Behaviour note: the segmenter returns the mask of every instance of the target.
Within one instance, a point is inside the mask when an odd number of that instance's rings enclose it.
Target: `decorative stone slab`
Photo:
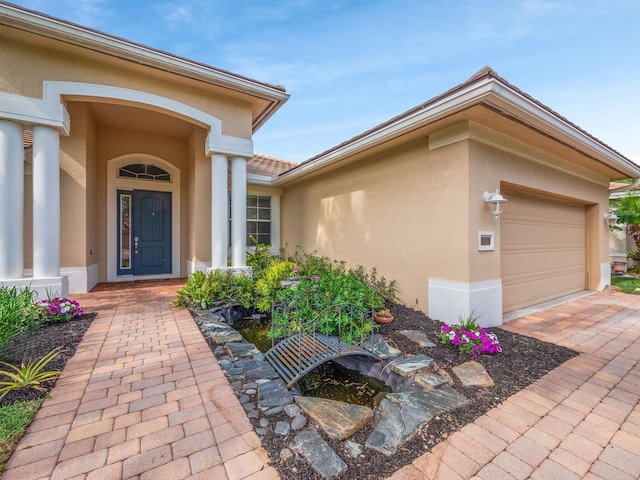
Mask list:
[[[318,433],[315,428],[310,428],[301,431],[296,435],[290,445],[291,449],[301,454],[311,465],[314,470],[325,479],[330,479],[342,473],[347,469],[347,465],[331,448]]]
[[[430,421],[433,416],[429,411],[418,408],[411,405],[393,402],[385,398],[379,406],[374,421],[374,429],[370,434],[366,441],[365,446],[378,451],[386,455],[391,455],[395,453],[397,449],[412,438],[417,432],[421,426]]]
[[[428,370],[434,367],[435,363],[434,359],[423,354],[419,354],[411,357],[395,359],[389,363],[389,366],[392,371],[398,374],[406,377],[415,375],[420,372]]]
[[[427,336],[424,332],[417,330],[402,330],[398,332],[410,340],[425,348],[431,348],[436,346]]]
[[[239,332],[228,325],[222,323],[208,322],[202,325],[203,329],[213,341],[219,344],[234,342],[240,342],[244,339]]]
[[[246,378],[251,380],[262,379],[275,379],[280,377],[271,366],[271,365],[265,362],[252,362],[254,363],[245,367],[245,372]]]
[[[219,314],[218,308],[215,312],[211,311],[203,311],[199,313],[196,313],[196,322],[223,322],[224,318]]]
[[[373,419],[373,410],[369,407],[316,397],[310,397],[296,396],[295,400],[308,416],[314,419],[327,434],[332,438],[343,440],[349,437]]]
[[[449,384],[448,380],[439,374],[430,372],[421,372],[415,376],[415,381],[428,392],[443,385]]]
[[[423,411],[429,412],[433,415],[444,412],[449,411],[469,403],[469,400],[463,395],[450,387],[443,387],[430,391],[420,391],[393,393],[387,395],[386,399],[392,402],[404,405],[408,405]]]
[[[468,361],[463,364],[453,367],[452,371],[464,386],[471,386],[490,387],[494,385],[494,382],[482,364],[475,361]]]
[[[282,380],[270,380],[265,382],[261,382],[258,387],[258,405],[260,408],[281,407],[293,402],[293,397],[287,389],[286,386]]]
[[[401,351],[389,345],[380,335],[374,334],[372,339],[370,338],[364,341],[361,345],[364,349],[372,353],[380,358],[384,360],[397,357],[403,353]]]
[[[226,344],[227,350],[230,356],[235,357],[246,357],[255,355],[260,353],[254,345],[248,342],[230,342]]]

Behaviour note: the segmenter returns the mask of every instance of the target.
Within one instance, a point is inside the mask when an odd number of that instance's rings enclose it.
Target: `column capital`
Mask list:
[[[210,132],[207,137],[205,145],[205,152],[207,156],[210,156],[217,153],[232,156],[240,156],[248,159],[253,156],[253,140],[219,134],[214,132]]]
[[[64,135],[69,135],[70,129],[70,117],[64,105],[58,102],[53,102],[27,97],[4,93],[0,92],[0,118],[11,120],[26,126],[45,126],[53,128],[57,130]]]

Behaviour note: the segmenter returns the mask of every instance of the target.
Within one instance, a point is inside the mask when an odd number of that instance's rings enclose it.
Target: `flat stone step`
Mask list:
[[[228,325],[224,323],[212,322],[206,322],[201,327],[208,336],[215,342],[219,344],[225,344],[231,342],[242,342],[243,338],[239,332]]]
[[[416,383],[423,387],[426,391],[430,391],[436,388],[438,388],[444,385],[450,384],[450,380],[437,373],[427,372],[421,372],[415,376]]]
[[[408,405],[430,413],[434,415],[451,410],[466,405],[469,401],[465,396],[449,386],[427,391],[419,391],[392,393],[387,395],[385,398],[392,402],[404,405]]]
[[[490,376],[483,365],[475,361],[470,361],[452,368],[453,372],[463,385],[468,386],[490,387],[494,385],[494,381]]]
[[[318,433],[314,427],[300,431],[291,442],[291,449],[302,455],[311,465],[314,470],[325,479],[330,479],[342,473],[348,468],[346,464],[326,442]]]
[[[402,330],[397,333],[399,333],[406,337],[410,340],[424,348],[431,348],[436,346],[427,336],[425,332],[417,330]]]
[[[262,408],[281,407],[293,403],[294,400],[286,386],[282,380],[269,380],[258,384],[258,407]]]
[[[261,353],[252,343],[244,341],[241,342],[230,342],[226,343],[226,347],[228,352],[231,357],[252,357]]]
[[[422,354],[418,354],[410,357],[395,359],[389,363],[389,367],[393,372],[406,377],[415,375],[419,373],[430,369],[435,366],[435,360],[432,358]]]
[[[372,353],[381,359],[385,360],[397,357],[403,353],[400,350],[393,347],[388,344],[381,335],[374,334],[372,339],[370,338],[364,341],[361,345],[364,349]]]
[[[409,404],[404,404],[384,399],[378,407],[374,421],[374,429],[370,434],[366,441],[365,446],[380,452],[386,455],[391,455],[395,453],[398,448],[415,436],[419,429],[433,417],[432,413]]]
[[[309,417],[313,418],[330,437],[340,440],[344,440],[352,435],[373,419],[373,410],[368,407],[323,398],[298,396],[294,398],[296,402]]]

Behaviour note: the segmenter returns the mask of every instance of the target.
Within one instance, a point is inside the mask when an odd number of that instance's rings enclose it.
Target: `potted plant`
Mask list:
[[[382,324],[391,323],[394,319],[394,318],[389,309],[381,309],[383,310],[376,311],[374,314],[374,319],[377,323]]]

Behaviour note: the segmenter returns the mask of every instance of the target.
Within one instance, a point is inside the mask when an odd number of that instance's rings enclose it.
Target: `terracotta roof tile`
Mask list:
[[[247,173],[269,176],[278,175],[287,171],[296,166],[296,163],[284,160],[279,158],[258,153],[255,153],[253,157],[247,162]]]

